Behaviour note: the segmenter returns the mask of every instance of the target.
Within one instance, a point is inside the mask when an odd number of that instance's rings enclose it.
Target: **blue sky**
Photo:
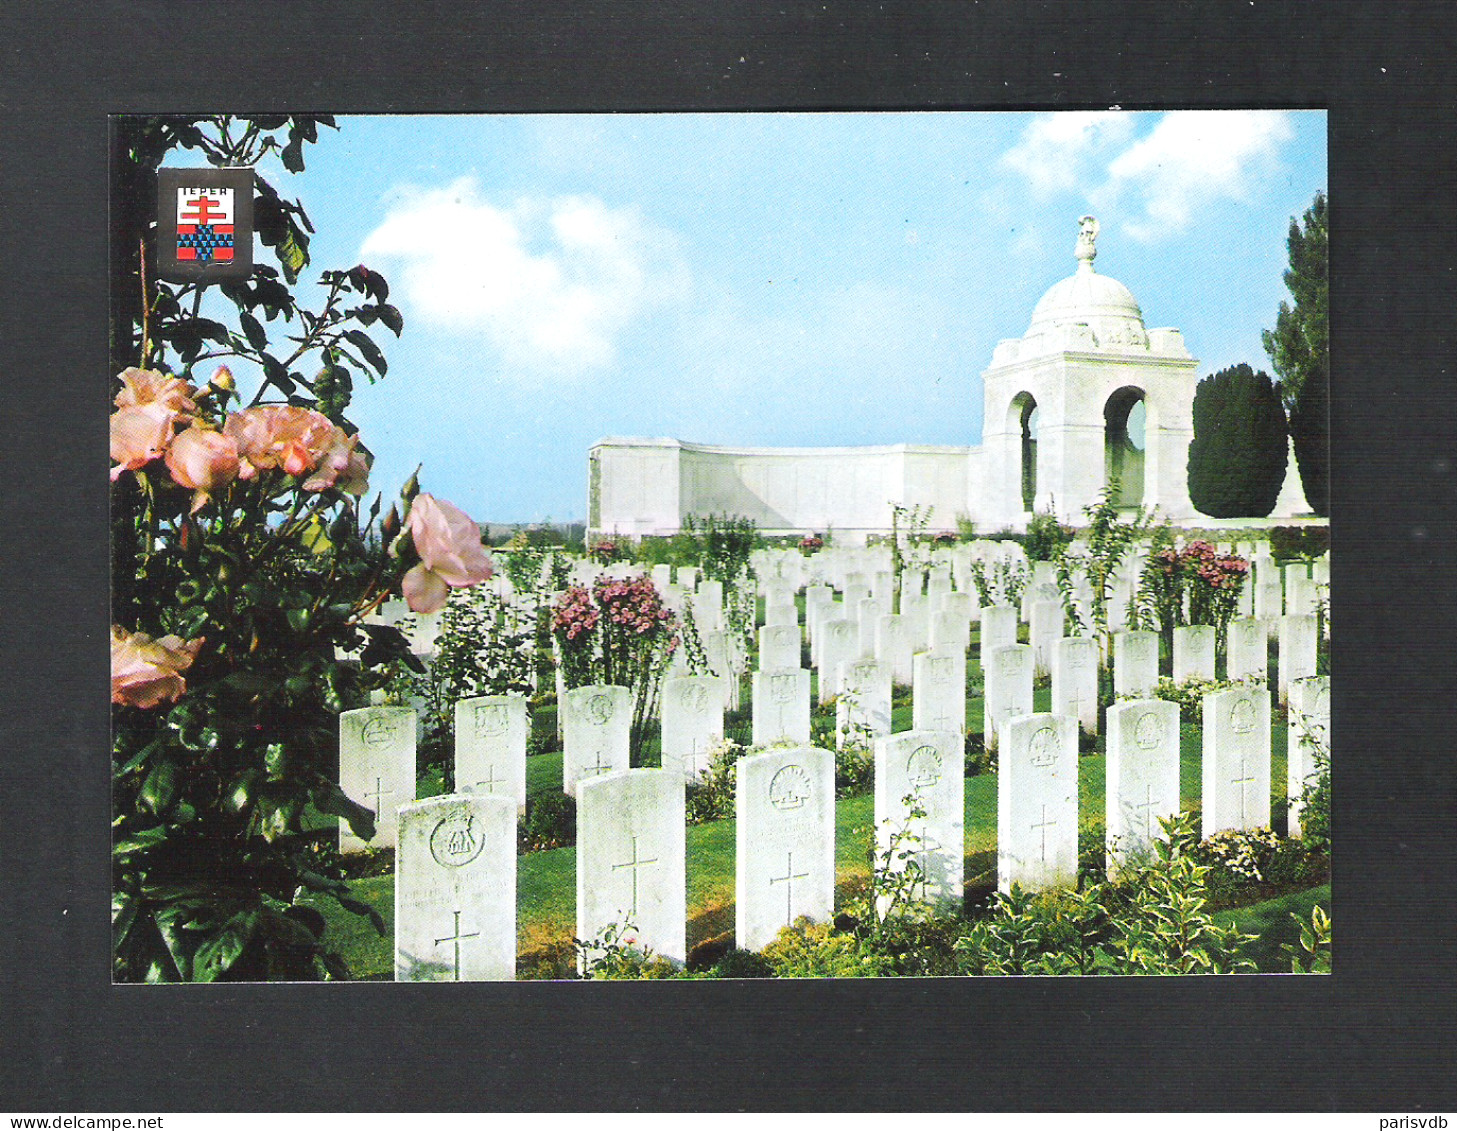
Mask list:
[[[311,271],[363,262],[385,274],[406,322],[402,340],[381,332],[391,371],[380,384],[358,387],[351,413],[377,457],[371,485],[391,496],[418,462],[424,487],[487,522],[583,518],[588,446],[605,435],[670,436],[697,442],[746,445],[977,444],[981,430],[981,374],[998,339],[1022,335],[1040,294],[1072,270],[1078,216],[1090,211],[1100,220],[1097,269],[1124,282],[1140,301],[1148,326],[1179,326],[1204,375],[1241,360],[1269,370],[1259,339],[1284,297],[1287,226],[1327,184],[1324,112],[1153,112],[565,115],[437,117],[344,117],[308,151],[305,174],[265,171],[284,194],[301,198],[316,227]]]

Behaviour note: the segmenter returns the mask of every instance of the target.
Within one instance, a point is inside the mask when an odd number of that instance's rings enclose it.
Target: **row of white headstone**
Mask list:
[[[459,790],[512,796],[520,809],[525,805],[525,752],[529,725],[525,697],[505,694],[464,700],[455,705],[455,779]],[[416,728],[412,709],[377,707],[341,716],[341,786],[387,815],[392,798],[413,787]],[[567,691],[561,704],[564,723],[563,790],[574,797],[583,779],[628,769],[632,704],[627,687],[597,685]],[[1039,638],[1035,621],[1032,645],[1015,644],[1016,612],[1010,605],[984,609],[980,660],[984,669],[983,741],[995,749],[1007,720],[1032,713]],[[723,679],[716,676],[683,676],[665,681],[662,708],[662,766],[689,782],[701,775],[724,738]],[[755,671],[752,676],[752,744],[810,743],[810,671],[786,667]],[[966,652],[952,645],[913,656],[913,729],[966,733]],[[862,659],[837,663],[837,746],[857,735],[862,742],[891,733],[893,670],[888,662]],[[1098,729],[1099,644],[1091,639],[1061,637],[1043,645],[1051,658],[1052,712],[1074,718],[1090,734]],[[1158,637],[1152,632],[1132,632],[1115,637],[1114,692],[1119,699],[1150,697],[1158,681]],[[1293,682],[1316,674],[1315,617],[1286,616],[1280,626],[1279,693],[1283,703]],[[1268,675],[1265,627],[1252,618],[1231,623],[1226,666],[1229,678],[1261,683]],[[1214,679],[1214,630],[1206,625],[1174,630],[1174,680]],[[346,839],[346,850],[362,847]]]
[[[463,784],[459,793],[380,808],[380,831],[396,830],[396,978],[403,980],[504,979],[514,977],[517,798]],[[681,963],[685,959],[686,903],[684,779],[672,770],[621,770],[580,782],[577,817],[577,938],[590,941],[608,934]],[[834,911],[834,754],[805,745],[787,744],[744,756],[737,768],[736,933],[738,945],[759,950],[801,915],[822,922]],[[875,739],[875,809],[878,847],[895,871],[916,864],[915,895],[945,910],[954,910],[962,897],[964,842],[964,747],[959,733],[937,730],[914,730]],[[998,772],[998,888],[1073,886],[1078,871],[1078,719],[1049,713],[1007,718]],[[1179,707],[1161,699],[1118,702],[1108,712],[1106,783],[1107,866],[1113,871],[1148,860],[1162,819],[1180,810]],[[1271,800],[1270,698],[1261,688],[1249,687],[1211,693],[1203,698],[1203,833],[1269,826]],[[1299,832],[1299,798],[1329,729],[1329,680],[1313,676],[1293,683],[1287,783],[1292,835]],[[413,725],[405,708],[368,708],[342,716],[344,733],[361,734],[382,720],[401,736],[399,773],[413,768]],[[377,776],[374,797],[382,804],[386,795]]]

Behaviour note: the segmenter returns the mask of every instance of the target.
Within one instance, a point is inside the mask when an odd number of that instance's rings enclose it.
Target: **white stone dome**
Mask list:
[[[1058,327],[1076,324],[1096,325],[1108,319],[1134,323],[1141,331],[1144,327],[1141,309],[1133,295],[1121,282],[1096,272],[1088,260],[1083,260],[1077,272],[1053,285],[1043,296],[1034,309],[1028,333],[1033,334]]]

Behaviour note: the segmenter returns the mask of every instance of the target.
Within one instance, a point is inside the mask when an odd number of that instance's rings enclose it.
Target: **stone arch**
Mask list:
[[[1019,474],[1017,478],[1018,492],[1022,511],[1029,512],[1033,511],[1037,488],[1037,464],[1038,430],[1040,413],[1036,400],[1030,392],[1022,391],[1015,395],[1010,402],[1008,411],[1007,430],[1016,440]]]
[[[1153,421],[1145,389],[1132,385],[1126,385],[1114,391],[1104,403],[1104,483],[1118,480],[1119,490],[1115,500],[1120,507],[1134,508],[1144,504],[1148,478],[1146,462]]]

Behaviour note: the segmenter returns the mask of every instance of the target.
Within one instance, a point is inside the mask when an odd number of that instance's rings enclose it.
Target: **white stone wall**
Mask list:
[[[687,444],[673,440],[607,438],[592,448],[597,497],[589,521],[593,533],[634,535],[675,533],[687,515],[731,514],[749,517],[766,535],[833,531],[836,538],[859,543],[867,534],[889,532],[892,502],[932,508],[931,529],[955,530],[958,515],[974,515],[971,501],[979,452],[971,448],[916,445],[827,448],[734,448]]]

